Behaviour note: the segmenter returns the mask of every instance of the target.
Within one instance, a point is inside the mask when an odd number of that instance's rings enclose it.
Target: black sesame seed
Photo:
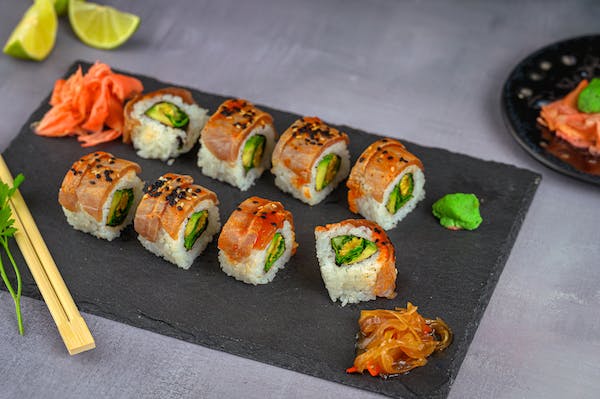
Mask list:
[[[236,211],[242,211],[242,210],[239,206],[238,208],[237,206]]]
[[[96,183],[96,181],[92,180],[90,180],[89,183],[93,185],[97,184]]]
[[[395,158],[392,156],[388,156],[387,158],[388,160],[392,160]]]

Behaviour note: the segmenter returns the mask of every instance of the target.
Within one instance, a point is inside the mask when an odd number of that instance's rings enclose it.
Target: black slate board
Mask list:
[[[398,227],[388,233],[397,250],[397,299],[384,299],[343,307],[330,301],[321,278],[315,255],[313,229],[317,225],[353,217],[346,207],[346,187],[339,187],[322,203],[312,208],[276,189],[271,173],[265,173],[254,187],[244,192],[203,176],[195,165],[196,148],[169,167],[163,162],[138,158],[131,147],[116,142],[89,149],[82,149],[74,138],[54,139],[38,137],[28,127],[48,110],[47,98],[31,116],[3,156],[14,174],[22,172],[27,176],[21,190],[80,310],[179,339],[337,382],[395,397],[414,398],[447,396],[512,247],[541,177],[527,170],[406,142],[407,147],[421,158],[426,168],[426,198]],[[189,174],[219,195],[222,223],[240,202],[253,194],[282,202],[294,215],[299,246],[297,254],[269,285],[255,287],[239,282],[221,272],[217,260],[216,239],[187,272],[179,269],[146,251],[137,241],[134,231],[130,226],[119,239],[109,243],[70,228],[57,202],[57,192],[64,175],[74,160],[97,148],[140,163],[144,180],[151,180],[168,171]],[[357,320],[361,309],[404,307],[409,300],[427,317],[441,316],[454,330],[456,340],[445,352],[432,356],[428,364],[405,375],[387,380],[359,375],[347,375],[344,370],[353,364]],[[458,191],[475,193],[480,199],[484,221],[478,230],[454,232],[441,228],[430,211],[433,202],[445,194]],[[351,140],[352,162],[377,136],[343,126]],[[280,133],[300,116],[261,106],[274,116],[276,128]],[[192,90],[197,102],[213,112],[225,97]],[[41,296],[24,267],[24,294],[36,298]],[[147,91],[158,89],[166,84],[140,75]]]

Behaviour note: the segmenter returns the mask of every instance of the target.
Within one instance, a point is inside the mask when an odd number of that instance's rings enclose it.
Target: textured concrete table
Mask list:
[[[598,238],[600,189],[554,173],[534,161],[513,141],[503,124],[499,104],[500,87],[512,67],[528,53],[550,42],[597,31],[600,9],[594,1],[546,2],[440,2],[350,1],[176,1],[169,3],[150,0],[120,5],[141,16],[143,23],[133,39],[117,51],[105,52],[86,47],[75,38],[66,21],[61,21],[55,50],[44,63],[27,63],[0,56],[0,149],[4,149],[31,112],[75,59],[101,60],[117,67],[212,92],[241,96],[282,109],[307,114],[317,114],[327,120],[498,161],[525,167],[543,174],[543,181],[449,397],[508,398],[596,398],[600,389],[600,249]],[[24,298],[25,337],[18,336],[10,295],[0,291],[0,371],[3,383],[0,397],[76,398],[81,397],[246,397],[375,397],[376,395],[168,338],[90,315],[85,315],[99,347],[93,351],[69,358],[44,303]],[[0,39],[5,40],[27,6],[27,2],[12,0],[0,3]]]

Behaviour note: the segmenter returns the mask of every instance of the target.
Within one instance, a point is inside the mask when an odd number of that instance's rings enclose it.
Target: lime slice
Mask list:
[[[136,15],[120,11],[108,6],[104,6],[79,0],[69,0],[68,11],[70,23],[75,33],[81,41],[90,46],[101,49],[113,49],[125,43],[133,34],[137,29],[140,23],[140,18]]]
[[[54,7],[57,15],[60,16],[66,15],[69,0],[54,0]]]
[[[26,11],[23,17],[12,33],[5,45],[3,52],[8,55],[18,58],[40,61],[46,58],[54,46],[57,29],[57,17],[52,0],[35,0],[33,5]]]

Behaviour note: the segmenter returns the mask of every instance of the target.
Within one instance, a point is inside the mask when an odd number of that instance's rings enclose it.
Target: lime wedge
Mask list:
[[[40,61],[46,58],[54,46],[57,29],[57,16],[55,11],[53,2],[50,0],[35,0],[33,5],[26,11],[23,17],[12,33],[5,45],[3,52],[8,55],[18,58]]]
[[[101,49],[113,49],[125,43],[133,34],[137,29],[140,23],[140,18],[136,15],[120,11],[108,6],[104,6],[79,0],[69,0],[68,11],[70,23],[72,28],[81,41],[90,46]]]
[[[66,15],[69,0],[54,0],[54,7],[56,12],[58,16],[61,16]]]

